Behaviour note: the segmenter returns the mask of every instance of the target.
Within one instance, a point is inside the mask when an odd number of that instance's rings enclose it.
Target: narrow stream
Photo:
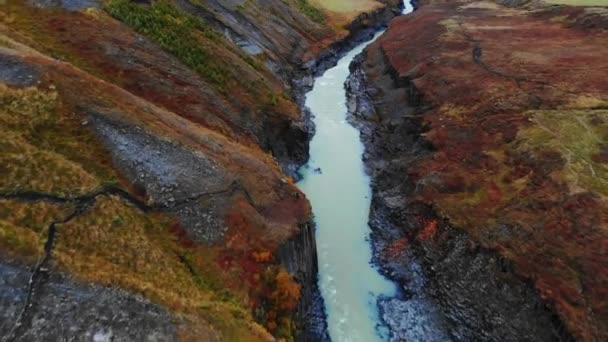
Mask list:
[[[377,299],[379,295],[392,296],[397,290],[394,284],[379,274],[377,269],[371,264],[372,253],[369,238],[370,230],[368,224],[371,195],[370,180],[364,169],[362,154],[364,149],[358,131],[346,121],[347,108],[344,84],[349,74],[349,65],[354,57],[383,32],[378,32],[371,41],[361,44],[339,60],[338,64],[316,79],[314,87],[307,95],[306,104],[313,113],[316,133],[310,144],[310,159],[308,164],[300,170],[303,178],[298,185],[311,201],[317,227],[316,235],[319,263],[319,285],[326,305],[329,335],[334,342],[387,340],[388,336],[387,328],[379,321]],[[412,12],[411,5],[406,1],[404,13]]]

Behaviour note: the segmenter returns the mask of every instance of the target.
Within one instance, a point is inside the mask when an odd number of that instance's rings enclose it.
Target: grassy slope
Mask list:
[[[135,291],[176,311],[205,318],[212,317],[223,324],[216,326],[227,339],[251,335],[252,319],[247,308],[248,300],[245,293],[228,291],[221,285],[220,270],[214,263],[188,264],[180,259],[207,253],[204,248],[184,248],[169,229],[174,224],[171,218],[160,215],[148,215],[114,197],[101,197],[89,212],[69,224],[59,225],[55,258],[58,266],[83,280],[118,286]],[[79,118],[70,113],[55,90],[41,88],[14,89],[1,84],[0,91],[2,134],[11,138],[4,141],[0,156],[3,167],[3,183],[0,188],[0,193],[16,193],[30,191],[49,193],[64,197],[72,197],[92,192],[103,184],[120,182],[107,157],[88,128],[82,126]],[[34,261],[41,254],[49,223],[65,217],[72,209],[70,204],[54,204],[42,202],[29,203],[16,200],[3,200],[0,209],[0,244],[4,252],[19,259]],[[211,256],[204,256],[203,260],[213,260]]]
[[[291,337],[293,326],[288,317],[299,294],[299,286],[277,266],[272,254],[262,250],[263,258],[249,250],[250,243],[237,256],[235,265],[222,263],[223,248],[193,245],[172,218],[165,215],[144,213],[116,197],[100,196],[91,209],[72,222],[58,227],[58,239],[54,253],[57,266],[84,281],[93,281],[122,287],[137,292],[185,316],[195,325],[198,319],[208,321],[228,340],[260,340],[265,332],[253,322],[252,299],[265,301],[276,310],[271,317],[256,313],[256,319],[280,336]],[[92,192],[106,184],[129,186],[112,167],[109,156],[96,139],[89,127],[82,124],[83,117],[77,114],[83,104],[97,102],[116,106],[124,99],[113,99],[120,93],[106,92],[108,86],[92,85],[79,93],[76,87],[83,82],[57,68],[53,77],[62,84],[59,90],[48,79],[36,87],[20,88],[0,84],[0,133],[9,138],[2,141],[0,155],[2,177],[0,192],[4,194],[37,191],[64,197],[73,197]],[[10,27],[2,27],[1,46],[36,53],[33,49],[14,42],[9,36],[52,56],[66,60],[87,71],[120,85],[122,80],[78,52],[70,42],[45,29],[45,10],[55,21],[76,16],[90,24],[103,17],[103,13],[70,14],[57,10],[32,9],[19,2],[11,2],[9,10],[0,12],[0,16]],[[2,254],[33,263],[41,253],[50,222],[66,217],[73,209],[72,204],[29,203],[18,200],[2,200],[0,208],[0,243]],[[236,78],[233,70],[221,71],[233,65],[222,65],[228,61],[199,47],[221,49],[242,57],[252,70],[259,66],[255,61],[247,59],[191,18],[169,9],[170,25],[177,21],[174,31],[157,26],[151,36],[161,41],[168,31],[173,40],[164,47],[185,63],[199,68],[198,58],[205,57],[220,61],[218,65],[207,63],[198,73],[220,88],[244,80]],[[244,92],[262,106],[294,108],[283,96],[269,98],[263,95],[269,88],[261,85]],[[240,263],[248,264],[248,282],[244,282]],[[188,38],[208,39],[193,45]],[[127,107],[136,107],[143,104],[130,102]],[[161,15],[167,15],[167,8],[161,8]],[[116,110],[127,110],[125,104]]]
[[[207,326],[206,321],[227,340],[263,340],[265,332],[254,321],[259,322],[276,335],[291,338],[294,326],[289,318],[299,297],[300,287],[278,265],[272,254],[273,249],[307,213],[306,205],[292,199],[280,202],[268,180],[278,176],[275,162],[247,137],[241,135],[233,118],[223,117],[223,107],[213,105],[226,99],[252,111],[272,111],[291,118],[298,118],[298,109],[261,61],[243,54],[237,47],[209,29],[204,22],[177,10],[169,0],[155,1],[151,6],[137,5],[124,0],[105,1],[106,12],[90,9],[79,12],[68,12],[58,8],[33,7],[23,0],[8,0],[0,10],[0,47],[12,49],[9,53],[26,56],[28,63],[40,64],[46,75],[36,87],[18,88],[0,84],[0,133],[6,138],[0,144],[0,194],[34,191],[61,197],[78,197],[110,184],[129,191],[130,185],[114,169],[109,156],[88,125],[83,124],[83,109],[102,107],[129,119],[125,122],[150,128],[175,140],[201,147],[212,157],[229,164],[231,169],[243,173],[241,180],[246,187],[265,189],[251,194],[256,202],[268,206],[263,213],[275,220],[269,228],[261,215],[247,202],[239,198],[225,217],[229,230],[226,245],[203,246],[192,243],[173,217],[160,213],[145,213],[116,196],[99,195],[89,209],[69,223],[59,225],[53,257],[56,266],[81,280],[123,287],[168,307],[195,326]],[[3,255],[32,263],[42,254],[49,223],[66,218],[74,209],[74,203],[27,202],[16,198],[0,201],[0,247]],[[306,0],[297,0],[292,4],[315,22],[324,22],[327,14]],[[195,117],[195,123],[179,118],[175,114],[190,119],[191,105],[198,111],[214,113],[220,120],[207,116]],[[180,64],[185,65],[203,80],[196,83]],[[134,31],[148,38],[155,46],[142,44]],[[202,96],[199,89],[209,85],[211,95]],[[41,55],[64,61],[54,65]],[[157,63],[168,63],[172,68],[166,69]],[[163,112],[152,103],[174,112]],[[158,46],[168,55],[158,53]],[[265,177],[255,177],[259,170]]]

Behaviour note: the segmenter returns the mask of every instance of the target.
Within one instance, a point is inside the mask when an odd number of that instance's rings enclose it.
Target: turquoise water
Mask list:
[[[412,5],[410,1],[404,1],[403,4],[404,4],[404,8],[402,12],[402,14],[408,14],[412,12],[414,10]]]
[[[365,174],[362,159],[363,148],[358,131],[346,121],[346,99],[344,84],[349,74],[348,67],[353,58],[363,50],[368,43],[359,46],[343,57],[335,67],[316,79],[314,87],[307,95],[306,104],[313,114],[316,132],[310,144],[310,161],[301,171],[304,179],[297,184],[311,201],[317,227],[316,236],[319,261],[319,286],[325,302],[330,336],[334,342],[351,341],[374,341],[387,339],[386,328],[381,326],[378,316],[377,296],[382,295],[395,295],[395,285],[380,275],[375,267],[370,264],[372,253],[368,239],[370,232],[368,224],[371,193],[369,177]]]

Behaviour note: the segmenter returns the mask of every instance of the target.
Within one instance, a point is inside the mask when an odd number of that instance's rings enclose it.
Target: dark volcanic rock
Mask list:
[[[13,332],[12,341],[37,341],[42,335],[46,340],[53,341],[79,339],[95,341],[175,341],[179,320],[165,309],[142,298],[119,290],[92,285],[83,285],[58,275],[51,275],[42,291],[34,295],[31,303],[20,321],[20,325],[14,326],[22,311],[27,294],[26,290],[31,271],[21,266],[0,263],[0,317],[2,321],[0,328],[0,335],[7,337]]]
[[[30,64],[25,63],[18,58],[12,55],[2,54],[0,57],[0,81],[10,85],[23,87],[27,86],[31,86],[35,84],[39,77],[39,73],[38,68]]]

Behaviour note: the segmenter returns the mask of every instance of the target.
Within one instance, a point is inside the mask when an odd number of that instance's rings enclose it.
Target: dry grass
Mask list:
[[[163,216],[146,214],[126,204],[120,198],[101,196],[91,210],[67,224],[58,227],[58,235],[55,255],[58,265],[85,281],[89,281],[123,288],[142,294],[153,301],[164,305],[175,311],[194,315],[207,321],[228,340],[240,340],[245,336],[252,336],[248,323],[253,321],[247,307],[247,293],[236,294],[227,290],[221,282],[221,270],[214,263],[214,255],[201,247],[188,248],[181,246],[176,237],[170,233],[168,227],[172,225],[172,221]]]
[[[116,181],[116,175],[109,167],[109,158],[96,141],[92,133],[86,127],[82,127],[78,117],[64,112],[57,94],[53,89],[44,90],[36,88],[14,89],[0,83],[0,133],[4,137],[0,145],[0,170],[3,176],[0,180],[0,189],[5,192],[26,191],[41,191],[67,195],[87,192],[98,187],[104,182]]]
[[[13,257],[33,261],[42,254],[43,247],[47,231],[46,230],[52,221],[60,219],[67,213],[64,207],[46,203],[25,203],[17,201],[7,200],[0,200],[0,250],[4,253],[6,253]]]
[[[340,13],[360,13],[372,10],[382,5],[378,2],[373,0],[313,0],[312,3],[320,8],[324,9],[328,11]]]
[[[166,228],[169,224],[159,219],[150,218],[136,209],[126,205],[117,197],[100,197],[93,209],[69,223],[61,226],[55,255],[60,265],[89,280],[137,290],[144,293],[148,297],[170,304],[174,308],[200,305],[211,299],[210,294],[199,291],[197,283],[190,274],[184,263],[179,258],[181,252],[174,239]]]
[[[3,254],[6,253],[11,256],[33,261],[40,255],[42,254],[42,244],[39,235],[34,232],[23,227],[18,226],[4,220],[0,220],[0,249]]]

